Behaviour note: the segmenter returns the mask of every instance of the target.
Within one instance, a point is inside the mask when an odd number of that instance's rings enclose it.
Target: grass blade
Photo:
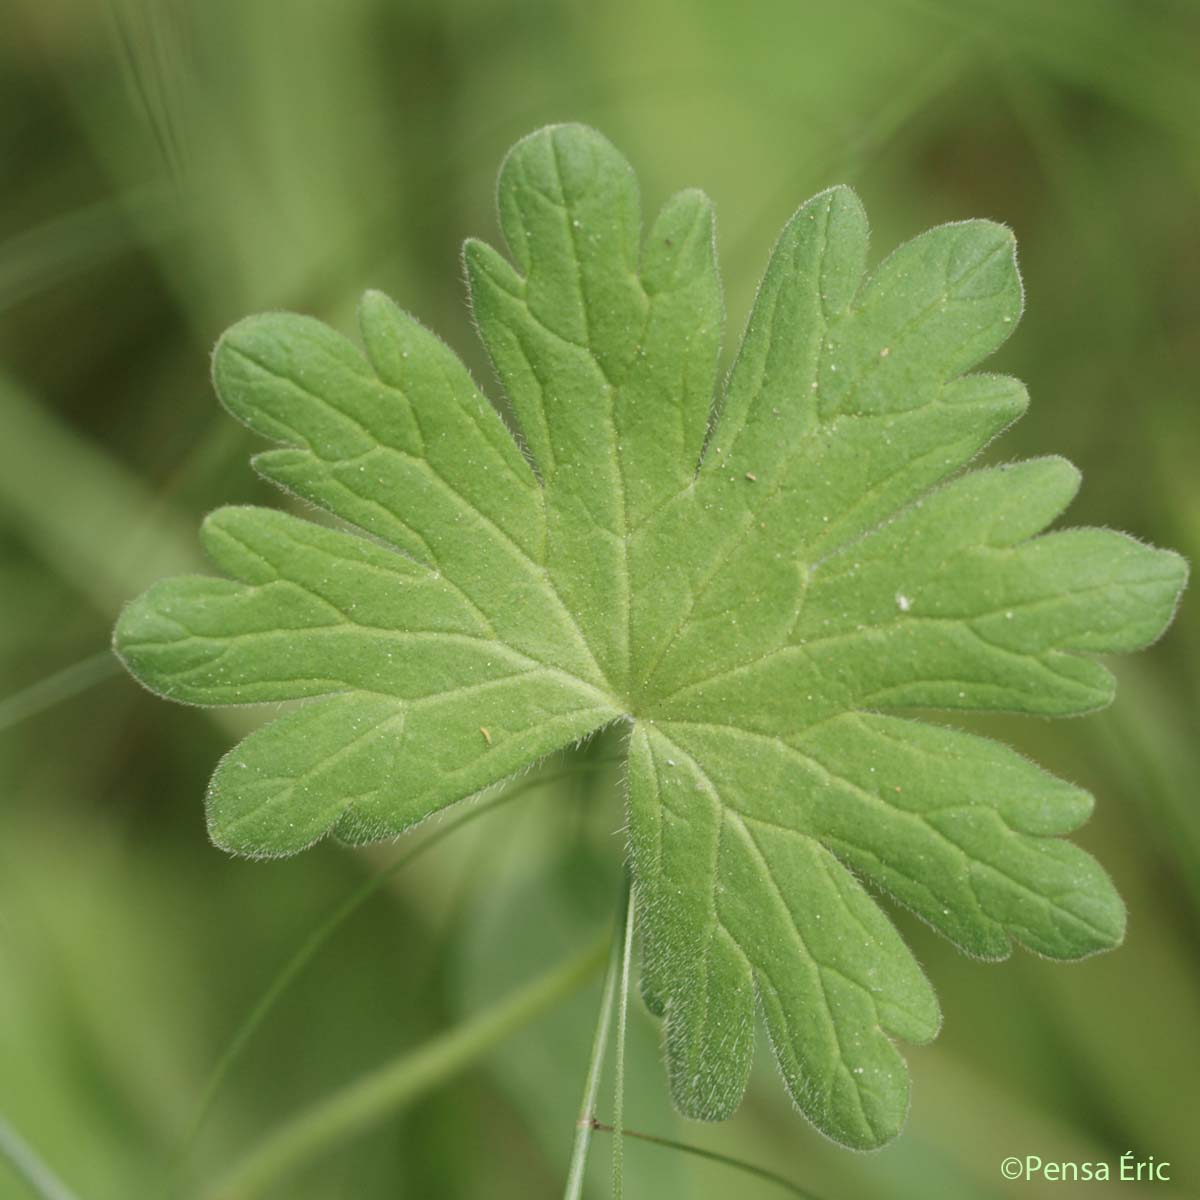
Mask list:
[[[365,1075],[285,1123],[234,1166],[217,1184],[203,1194],[207,1200],[252,1200],[273,1183],[335,1145],[369,1129],[397,1109],[454,1076],[481,1057],[499,1041],[530,1022],[584,985],[604,960],[607,938],[599,938],[590,946],[513,993],[489,1011],[479,1015],[376,1070]]]
[[[7,1162],[32,1193],[43,1200],[76,1200],[76,1196],[50,1169],[27,1142],[17,1132],[4,1117],[0,1115],[0,1161]]]
[[[530,778],[448,820],[392,863],[366,880],[317,926],[283,966],[227,1043],[205,1084],[188,1130],[174,1157],[176,1171],[194,1144],[230,1072],[270,1013],[305,969],[349,917],[405,867],[464,826],[540,787],[604,766],[605,759]]]
[[[0,700],[0,732],[20,723],[80,694],[101,682],[120,674],[120,665],[110,650],[106,649],[66,667]]]

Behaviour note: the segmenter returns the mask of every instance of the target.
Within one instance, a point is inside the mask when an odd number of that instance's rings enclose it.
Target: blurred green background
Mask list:
[[[0,1065],[0,1114],[84,1200],[158,1195],[173,1153],[178,1192],[195,1196],[288,1114],[493,1003],[609,922],[623,855],[619,785],[600,745],[547,767],[547,781],[431,849],[357,910],[276,1007],[231,1072],[202,1133],[178,1155],[211,1069],[240,1021],[302,940],[358,885],[410,844],[355,853],[328,843],[290,862],[231,861],[206,842],[201,801],[210,768],[252,718],[176,708],[139,691],[105,653],[119,605],[160,574],[196,564],[198,519],[219,502],[283,503],[247,467],[255,439],[219,411],[207,380],[208,350],[223,327],[250,311],[288,306],[348,328],[358,292],[380,286],[448,339],[482,380],[492,378],[470,324],[458,254],[465,235],[495,237],[494,174],[509,143],[548,120],[582,119],[603,129],[635,163],[648,209],[693,183],[716,199],[732,347],[777,230],[802,199],[839,180],[855,184],[873,217],[876,255],[938,221],[986,215],[1016,229],[1029,302],[1024,324],[993,364],[1027,380],[1034,404],[992,456],[1064,453],[1085,471],[1070,522],[1112,525],[1200,559],[1200,419],[1196,401],[1200,306],[1200,5],[1182,0],[777,0],[506,4],[496,0],[107,0],[9,0],[0,19]],[[1172,1184],[1108,1184],[1130,1197],[1200,1192],[1199,807],[1200,624],[1193,600],[1159,646],[1118,668],[1121,698],[1110,712],[1076,722],[986,721],[982,726],[1097,794],[1097,814],[1077,839],[1105,862],[1130,906],[1129,938],[1120,951],[1078,964],[969,962],[903,914],[898,920],[939,988],[947,1020],[936,1044],[908,1052],[915,1090],[909,1129],[891,1148],[863,1157],[826,1143],[793,1113],[764,1053],[744,1108],[725,1126],[688,1126],[670,1112],[651,1019],[632,1004],[626,1123],[773,1167],[828,1200],[1077,1195],[1085,1186],[1001,1180],[1005,1155],[1115,1163],[1124,1151],[1172,1161]],[[552,1197],[560,1194],[599,995],[599,980],[461,1075],[277,1184],[277,1198]],[[758,1199],[784,1194],[723,1167],[633,1142],[627,1144],[626,1196]],[[589,1196],[607,1196],[608,1138],[596,1135]],[[33,1195],[0,1160],[0,1197]]]

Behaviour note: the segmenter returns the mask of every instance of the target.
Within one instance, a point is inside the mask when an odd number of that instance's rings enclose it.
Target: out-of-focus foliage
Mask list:
[[[207,352],[221,329],[250,310],[299,308],[349,330],[353,297],[379,286],[440,332],[488,382],[455,271],[463,236],[494,231],[493,166],[514,137],[543,122],[580,118],[606,131],[638,165],[648,209],[685,179],[714,197],[732,328],[743,321],[774,234],[798,200],[838,181],[856,185],[885,247],[939,221],[984,215],[1011,224],[1020,244],[1029,307],[1020,331],[992,365],[1027,381],[1034,404],[999,453],[1064,453],[1089,480],[1071,520],[1112,526],[1200,556],[1195,343],[1199,310],[1200,12],[1181,0],[850,0],[835,6],[671,0],[593,4],[346,0],[340,3],[14,2],[0,40],[0,638],[0,1113],[85,1198],[144,1195],[183,1136],[215,1057],[290,951],[391,849],[352,853],[327,845],[293,862],[231,861],[206,843],[200,798],[212,760],[249,726],[242,713],[219,724],[153,700],[98,659],[119,604],[161,573],[195,566],[194,526],[218,502],[273,501],[244,465],[252,440],[219,414],[207,380]],[[1186,602],[1172,634],[1136,663],[1120,663],[1117,706],[1076,723],[998,731],[1027,754],[1097,794],[1097,814],[1079,840],[1108,865],[1131,913],[1125,947],[1071,968],[1020,955],[1002,966],[965,965],[921,925],[902,917],[903,931],[939,985],[949,1020],[938,1043],[909,1055],[918,1081],[906,1134],[878,1155],[851,1156],[806,1129],[766,1070],[731,1123],[698,1128],[673,1116],[653,1053],[655,1029],[634,1004],[626,1122],[772,1165],[827,1197],[995,1196],[1004,1155],[1117,1160],[1125,1150],[1172,1160],[1175,1189],[1200,1188],[1190,1104],[1199,1074],[1200,819],[1192,784],[1199,769],[1200,625]],[[616,891],[623,836],[615,780],[603,772],[542,788],[445,841],[357,913],[279,1005],[234,1071],[179,1175],[197,1188],[289,1111],[484,1007],[595,931]],[[597,1001],[592,991],[508,1042],[475,1069],[279,1187],[288,1198],[555,1195],[563,1175]],[[769,1188],[650,1146],[627,1143],[626,1195],[770,1197]],[[605,1145],[597,1141],[592,1196],[605,1196]],[[25,1194],[0,1163],[0,1196]]]

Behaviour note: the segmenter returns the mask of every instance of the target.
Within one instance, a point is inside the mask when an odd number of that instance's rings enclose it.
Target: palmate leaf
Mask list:
[[[733,1111],[747,1083],[757,1004],[792,1096],[817,1127],[848,1146],[875,1147],[896,1134],[907,1110],[908,1076],[892,1037],[923,1043],[938,1031],[939,1009],[928,981],[870,892],[888,893],[974,956],[1003,958],[1014,939],[1040,954],[1073,959],[1120,942],[1124,909],[1101,867],[1062,837],[1087,817],[1091,798],[996,743],[901,715],[910,708],[993,709],[1052,715],[1092,711],[1112,698],[1111,675],[1086,653],[1135,650],[1167,626],[1186,576],[1182,559],[1107,530],[1042,531],[1072,499],[1078,475],[1059,458],[962,473],[974,455],[1022,412],[1026,395],[1016,380],[967,372],[1009,336],[1023,302],[1010,232],[983,220],[940,227],[904,245],[866,277],[867,222],[856,195],[842,187],[817,195],[790,220],[773,254],[732,372],[718,396],[717,361],[723,315],[710,202],[694,190],[671,198],[645,238],[630,167],[598,133],[567,125],[539,131],[513,148],[500,175],[499,211],[512,262],[477,241],[465,247],[473,310],[529,455],[444,344],[377,293],[360,310],[364,352],[314,319],[278,313],[247,319],[222,337],[213,362],[217,392],[234,415],[281,446],[254,459],[261,474],[357,528],[346,533],[259,508],[220,509],[205,522],[204,545],[227,577],[168,579],[123,613],[115,644],[133,674],[165,697],[206,705],[315,698],[247,738],[219,764],[208,796],[215,843],[246,855],[292,854],[330,833],[353,843],[391,836],[606,724],[627,724],[629,836],[643,943],[643,995],[664,1020],[672,1094],[683,1113],[713,1120]]]

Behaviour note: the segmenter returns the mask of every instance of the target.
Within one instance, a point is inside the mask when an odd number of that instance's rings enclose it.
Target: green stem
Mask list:
[[[716,1162],[771,1183],[804,1200],[819,1200],[814,1194],[803,1189],[783,1176],[743,1160],[721,1153],[671,1139],[626,1128],[621,1129],[593,1120],[592,1128],[596,1131],[635,1139]]]
[[[624,878],[617,923],[612,939],[604,985],[574,1140],[564,1200],[580,1200],[592,1131],[595,1127],[595,1112],[619,972],[629,906],[629,878],[627,873]]]
[[[44,1200],[75,1200],[75,1195],[50,1169],[32,1148],[4,1118],[0,1115],[0,1161],[5,1161],[12,1167],[17,1176],[27,1184],[32,1193]]]
[[[599,939],[591,946],[520,989],[491,1010],[477,1016],[348,1085],[289,1120],[268,1137],[203,1194],[209,1200],[251,1200],[281,1178],[333,1146],[372,1127],[400,1107],[452,1077],[488,1052],[494,1045],[576,991],[591,977],[604,960],[606,939]]]
[[[635,919],[635,894],[629,890],[624,929],[624,941],[622,953],[621,978],[618,997],[617,1028],[614,1069],[615,1079],[614,1092],[612,1160],[613,1177],[612,1200],[621,1200],[623,1193],[623,1109],[625,1078],[625,1052],[633,938]]]

